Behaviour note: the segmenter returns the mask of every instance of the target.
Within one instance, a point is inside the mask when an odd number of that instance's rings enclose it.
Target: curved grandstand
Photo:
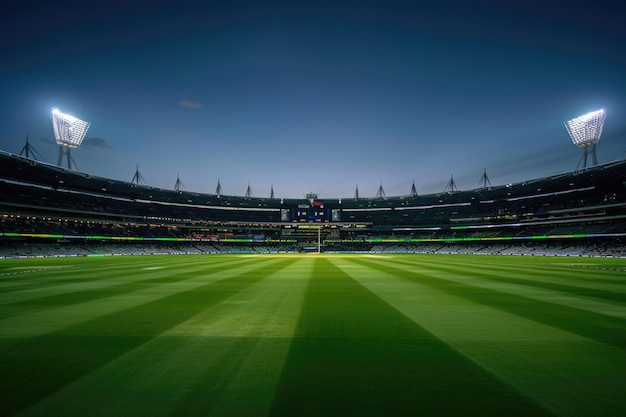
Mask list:
[[[619,161],[561,175],[514,184],[435,194],[378,198],[283,199],[230,196],[161,189],[89,175],[0,151],[0,174],[1,256],[60,255],[89,255],[123,253],[163,253],[338,251],[384,252],[542,254],[607,256],[623,256],[626,233],[626,161]]]

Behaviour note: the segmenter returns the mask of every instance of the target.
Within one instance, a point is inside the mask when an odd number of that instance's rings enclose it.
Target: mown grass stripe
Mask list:
[[[179,282],[197,277],[198,272],[207,273],[217,273],[250,265],[256,261],[228,263],[213,267],[194,264],[188,267],[176,269],[166,268],[138,273],[134,272],[134,267],[125,271],[126,276],[111,278],[107,280],[97,280],[87,283],[42,288],[36,292],[5,294],[5,302],[0,304],[0,320],[19,315],[34,313],[59,306],[68,306],[74,304],[88,302],[144,289],[148,287],[175,282]]]
[[[492,274],[483,274],[482,277],[489,280],[527,286],[531,286],[537,288],[545,289],[557,292],[573,294],[579,296],[594,298],[619,303],[626,305],[626,293],[622,293],[608,290],[603,288],[592,288],[589,286],[576,286],[568,284],[564,284],[549,282],[531,278],[520,278],[513,276],[509,276],[501,274],[497,277]]]
[[[20,413],[22,417],[42,415],[136,416],[141,415],[263,416],[268,415],[275,388],[296,327],[307,284],[311,274],[312,258],[303,258],[244,288],[227,299],[206,309],[102,367],[84,376]],[[107,404],[102,407],[94,407],[93,404]]]
[[[301,259],[297,263],[264,281],[241,294],[241,298],[230,300],[236,303],[252,298],[259,301],[244,309],[240,307],[231,312],[222,310],[219,321],[209,334],[234,339],[236,344],[231,348],[231,354],[217,365],[207,370],[202,378],[181,402],[175,414],[190,416],[202,416],[209,415],[213,417],[248,416],[264,416],[268,415],[297,324],[308,283],[312,273],[312,259]],[[188,331],[187,326],[179,326],[174,332],[181,330]],[[234,325],[238,322],[248,322],[248,325]],[[258,319],[251,319],[252,314]]]
[[[553,290],[558,292],[567,293],[626,304],[626,288],[625,281],[620,284],[614,283],[610,285],[597,282],[587,282],[576,281],[569,268],[561,270],[558,274],[554,272],[550,274],[552,279],[546,276],[541,268],[535,269],[534,265],[526,266],[524,271],[520,271],[520,267],[512,268],[499,268],[496,258],[496,262],[486,262],[481,265],[473,263],[469,269],[467,263],[440,264],[432,263],[423,266],[429,269],[450,272],[456,272],[466,270],[479,270],[482,278],[488,279],[493,281],[530,286]],[[394,263],[414,266],[416,263],[405,260],[400,260]],[[595,271],[596,275],[600,275],[601,271]],[[593,272],[586,272],[586,276]]]
[[[316,259],[314,274],[308,289],[298,325],[272,408],[271,416],[351,416],[464,415],[468,416],[511,415],[551,415],[550,413],[497,379],[448,346],[352,279],[326,259]]]
[[[18,263],[13,262],[2,270],[8,273],[0,279],[0,288],[9,290],[10,286],[30,288],[39,285],[46,285],[63,284],[88,280],[109,277],[118,271],[127,269],[130,263],[139,269],[143,267],[150,267],[157,257],[148,257],[142,258],[130,257],[84,258],[56,258],[10,260]],[[173,261],[166,261],[159,255],[157,262],[161,264],[165,263],[169,264]],[[18,274],[11,274],[10,271],[27,271],[24,275]],[[23,268],[24,263],[31,266],[27,269]],[[0,260],[0,266],[8,260]]]
[[[266,258],[255,263],[242,266],[238,268],[228,268],[214,272],[210,271],[206,274],[199,271],[197,276],[192,278],[154,286],[132,292],[95,300],[89,302],[66,305],[41,311],[8,318],[0,321],[0,346],[13,343],[27,337],[33,337],[59,330],[65,327],[107,315],[145,303],[157,300],[179,292],[182,292],[243,273],[254,270],[266,263],[271,264],[280,260],[270,258]]]
[[[572,333],[621,348],[626,348],[626,321],[615,317],[597,313],[581,308],[571,307],[562,303],[558,304],[514,293],[515,289],[493,289],[478,284],[471,278],[480,278],[481,273],[477,271],[467,271],[463,274],[433,275],[427,272],[422,267],[418,273],[407,266],[399,267],[393,264],[361,259],[354,259],[355,263],[385,272],[389,272],[404,279],[429,285],[451,294],[496,308],[552,326],[557,327]],[[581,304],[585,304],[587,300],[582,300]]]
[[[419,263],[425,260],[429,263],[434,263],[444,265],[449,264],[468,269],[485,269],[495,271],[500,270],[507,274],[517,274],[527,269],[535,271],[537,276],[547,280],[554,278],[572,283],[572,285],[581,285],[590,284],[594,287],[602,288],[606,283],[606,290],[624,292],[626,288],[624,277],[625,268],[623,264],[619,268],[614,264],[615,260],[600,258],[537,257],[489,255],[420,255],[415,257],[407,256],[399,256],[395,258],[398,262]]]
[[[621,319],[626,319],[626,304],[616,301],[614,296],[612,300],[600,299],[588,296],[589,288],[579,288],[577,294],[571,286],[568,292],[543,289],[536,279],[525,280],[520,283],[508,283],[506,276],[502,280],[496,279],[500,276],[490,273],[488,267],[469,269],[472,273],[466,274],[467,268],[458,267],[454,265],[440,265],[433,263],[432,265],[420,264],[419,271],[434,277],[440,277],[450,280],[459,280],[465,283],[504,292],[522,295],[529,298],[570,307],[587,310],[594,313],[610,316]],[[535,271],[530,267],[525,270],[528,275],[536,275]],[[395,266],[410,265],[400,262],[395,262]],[[410,270],[415,268],[406,266],[405,269]]]
[[[506,267],[502,272],[518,274],[520,270],[530,266],[537,276],[546,281],[557,283],[566,283],[573,286],[589,287],[596,288],[605,289],[609,291],[626,292],[626,282],[624,282],[624,270],[621,271],[608,269],[602,267],[603,261],[596,264],[593,261],[584,263],[567,263],[547,264],[526,259],[522,260],[520,259],[515,263],[505,263],[496,257],[492,256],[488,258],[493,262],[488,263],[490,269],[495,270],[502,265]]]
[[[87,374],[204,310],[216,304],[295,261],[286,259],[271,263],[231,278],[220,280],[96,319],[71,326],[60,331],[29,339],[0,348],[0,368],[5,379],[11,381],[11,385],[0,393],[0,415],[5,416],[11,415],[82,376]]]
[[[626,410],[626,387],[623,383],[623,371],[626,367],[626,351],[593,341],[501,310],[447,293],[429,285],[407,280],[391,273],[350,262],[351,258],[331,260],[354,279],[451,347],[501,379],[535,400],[558,415],[568,416],[611,415],[623,415]]]
[[[61,270],[41,271],[39,279],[27,275],[19,279],[31,285],[0,290],[0,303],[18,300],[25,300],[38,297],[42,294],[46,295],[67,292],[71,290],[78,290],[94,288],[100,286],[104,287],[112,283],[124,283],[137,281],[142,277],[168,276],[178,269],[187,269],[198,268],[207,270],[211,268],[212,263],[192,262],[189,256],[184,258],[177,258],[178,262],[174,263],[167,260],[165,256],[154,256],[151,263],[140,262],[140,259],[134,258],[127,259],[113,258],[109,263],[107,259],[86,259],[68,268]],[[241,265],[242,261],[233,260],[229,263],[234,266]],[[226,263],[222,260],[219,267],[224,267]]]
[[[567,263],[563,262],[551,264],[520,258],[514,263],[506,263],[508,267],[507,271],[520,273],[519,271],[529,267],[536,272],[536,277],[548,282],[561,283],[566,283],[569,285],[600,289],[617,292],[626,293],[626,282],[624,279],[624,273],[626,270],[615,270],[604,268],[606,259],[592,259],[585,262],[573,263]],[[505,262],[491,255],[489,265],[490,269],[496,268]]]

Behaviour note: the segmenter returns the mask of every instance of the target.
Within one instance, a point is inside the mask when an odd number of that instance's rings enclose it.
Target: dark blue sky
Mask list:
[[[249,182],[255,196],[269,196],[272,183],[277,197],[299,197],[310,191],[324,197],[352,197],[358,183],[360,197],[374,196],[381,182],[387,195],[407,195],[414,180],[419,194],[443,191],[452,174],[459,190],[475,189],[485,168],[493,186],[575,170],[581,153],[570,141],[562,122],[602,107],[607,111],[605,129],[597,151],[600,163],[626,158],[626,15],[609,2],[550,1],[332,2],[176,2],[128,0],[92,3],[56,2],[41,6],[11,6],[0,17],[0,149],[19,154],[27,137],[47,162],[57,163],[49,112],[54,107],[92,123],[84,143],[72,153],[80,171],[130,182],[137,164],[148,185],[172,189],[178,174],[188,191],[214,193],[219,178],[224,194],[243,195]]]

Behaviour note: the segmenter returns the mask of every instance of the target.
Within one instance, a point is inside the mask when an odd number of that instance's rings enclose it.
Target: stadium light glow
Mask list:
[[[565,122],[565,126],[574,144],[580,147],[589,144],[598,143],[601,135],[606,114],[604,108],[587,114]]]
[[[587,159],[588,155],[592,156],[593,165],[597,164],[595,148],[600,139],[606,115],[605,110],[601,109],[586,114],[570,120],[564,123],[570,137],[573,143],[584,151],[581,162],[585,161],[583,167],[587,167]]]
[[[57,109],[52,109],[51,116],[56,143],[61,146],[65,146],[69,148],[76,148],[81,145],[90,124],[73,116],[61,112]]]
[[[90,124],[73,116],[61,112],[56,108],[51,111],[51,118],[56,142],[59,146],[59,150],[58,165],[61,166],[65,156],[67,160],[68,168],[72,169],[73,158],[71,156],[70,150],[79,147],[82,143]]]

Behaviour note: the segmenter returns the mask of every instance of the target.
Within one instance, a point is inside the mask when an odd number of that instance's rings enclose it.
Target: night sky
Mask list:
[[[328,2],[130,1],[54,2],[41,6],[5,4],[0,20],[0,149],[19,155],[27,137],[44,161],[57,164],[57,152],[49,113],[53,107],[92,123],[83,145],[72,153],[80,172],[131,182],[137,165],[147,185],[173,190],[178,174],[187,191],[214,193],[219,179],[224,195],[244,195],[249,182],[254,197],[269,197],[272,184],[276,197],[300,197],[311,191],[322,197],[353,197],[357,186],[361,197],[374,197],[381,182],[387,196],[408,195],[414,180],[418,195],[443,191],[452,175],[459,190],[475,189],[485,169],[492,185],[514,183],[575,170],[582,152],[571,141],[562,122],[603,107],[608,114],[597,153],[599,164],[626,158],[626,16],[616,2],[544,1]]]

